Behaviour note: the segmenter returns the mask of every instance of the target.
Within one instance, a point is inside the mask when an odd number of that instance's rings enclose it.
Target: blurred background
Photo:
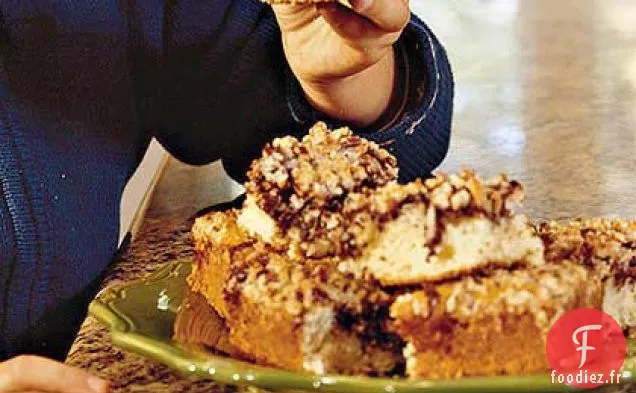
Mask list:
[[[457,171],[463,163],[486,175],[504,171],[527,185],[526,206],[534,218],[567,219],[573,216],[636,216],[634,201],[636,160],[636,0],[523,0],[451,0],[447,2],[416,0],[412,2],[415,12],[422,16],[445,45],[455,72],[456,92],[452,146],[448,158],[440,170]]]
[[[485,177],[504,172],[526,185],[526,209],[533,218],[563,220],[578,216],[636,217],[636,197],[634,181],[636,174],[636,0],[411,0],[412,9],[425,20],[445,46],[455,73],[456,87],[455,111],[451,149],[440,170],[454,172],[465,166],[473,168]],[[126,192],[122,205],[122,237],[132,227],[134,231],[147,208],[149,217],[183,217],[203,207],[232,198],[241,189],[224,176],[220,164],[199,168],[188,167],[166,157],[160,146],[154,143]],[[189,187],[192,191],[175,198],[174,187]],[[151,201],[149,189],[156,191]],[[163,181],[156,182],[163,170]]]

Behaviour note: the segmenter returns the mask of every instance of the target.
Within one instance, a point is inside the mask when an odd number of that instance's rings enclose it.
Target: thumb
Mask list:
[[[409,1],[405,0],[351,0],[350,2],[353,9],[361,15],[366,17],[386,32],[393,33],[401,32],[406,26],[410,19]]]
[[[272,4],[272,8],[276,17],[278,23],[283,33],[299,30],[309,24],[317,18],[317,12],[314,5],[308,4]]]
[[[45,358],[24,355],[14,358],[0,364],[0,393],[15,393],[27,391],[33,391],[55,393],[106,393],[110,391],[108,382],[92,376],[82,370],[70,367]]]

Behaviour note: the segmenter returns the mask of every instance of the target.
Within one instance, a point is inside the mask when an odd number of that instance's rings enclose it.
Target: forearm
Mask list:
[[[389,108],[395,85],[396,72],[394,51],[388,50],[385,56],[368,68],[346,78],[317,83],[306,83],[300,82],[309,103],[317,110],[335,119],[361,127],[365,127],[377,121]]]

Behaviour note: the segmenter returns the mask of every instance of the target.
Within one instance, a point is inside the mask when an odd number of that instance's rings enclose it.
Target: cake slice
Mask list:
[[[571,310],[584,307],[599,308],[601,304],[602,289],[599,281],[585,267],[565,262],[559,265],[545,265],[541,267],[511,271],[498,270],[488,277],[467,277],[462,280],[428,287],[424,290],[401,295],[392,306],[391,313],[397,332],[408,342],[404,353],[407,360],[407,375],[412,378],[449,379],[472,376],[530,375],[549,371],[545,349],[545,344],[548,331],[556,319]]]
[[[231,275],[232,257],[237,250],[251,246],[256,241],[248,236],[249,235],[236,224],[237,210],[230,210],[223,212],[214,212],[198,218],[192,228],[192,234],[195,250],[195,261],[192,272],[187,281],[190,289],[194,292],[202,295],[222,318],[227,318],[229,315],[225,300],[224,287]]]
[[[329,373],[380,375],[390,375],[403,364],[401,339],[387,331],[386,322],[392,297],[370,282],[354,280],[351,276],[338,271],[333,260],[316,260],[306,264],[294,263],[284,254],[278,253],[267,244],[249,237],[236,223],[236,211],[213,213],[197,220],[193,228],[197,262],[188,281],[192,290],[204,296],[208,303],[224,318],[229,331],[229,344],[259,363],[291,370],[320,374]]]
[[[349,194],[366,190],[371,190],[397,180],[398,171],[396,158],[378,145],[355,135],[347,128],[330,131],[324,123],[317,123],[302,140],[290,137],[276,139],[264,148],[262,157],[253,162],[248,173],[248,181],[245,185],[247,195],[245,205],[239,216],[239,224],[250,234],[282,250],[286,250],[291,257],[298,259],[311,259],[334,256],[338,253],[341,240],[330,235],[331,224],[329,216],[338,219],[334,214],[341,210],[342,204]]]
[[[356,136],[348,129],[330,131],[320,122],[301,140],[290,137],[278,139],[264,149],[263,156],[252,164],[246,186],[247,194],[246,202],[237,219],[239,226],[249,234],[301,263],[307,260],[333,257],[342,261],[341,270],[359,275],[366,274],[386,285],[395,286],[439,281],[494,267],[535,266],[543,263],[543,245],[525,216],[513,214],[509,207],[510,202],[521,201],[523,194],[521,185],[502,176],[484,181],[469,170],[450,176],[439,174],[435,178],[403,185],[397,183],[397,166],[395,158],[379,146]]]
[[[636,221],[601,219],[585,220],[579,219],[566,224],[550,223],[542,223],[538,228],[539,233],[544,241],[546,248],[546,260],[551,263],[558,263],[564,259],[570,259],[597,272],[600,276],[604,283],[605,295],[603,301],[603,310],[614,318],[625,331],[627,335],[636,338]]]
[[[613,270],[613,276],[608,279],[605,283],[605,292],[603,300],[603,310],[615,319],[624,330],[627,337],[636,339],[636,259],[628,264],[617,264]]]
[[[174,339],[180,343],[201,346],[236,358],[249,360],[250,356],[239,350],[231,344],[229,337],[229,330],[225,323],[225,321],[208,303],[204,297],[199,294],[187,289],[186,295],[175,320],[174,329]]]
[[[225,289],[229,313],[231,342],[256,358],[259,362],[293,370],[309,372],[320,375],[327,373],[378,375],[389,375],[397,369],[401,362],[400,340],[390,335],[384,325],[391,299],[380,290],[336,271],[333,264],[320,262],[304,265],[290,263],[287,258],[265,253],[260,250],[244,250],[250,255],[236,255],[235,259],[244,262],[233,267],[233,273]],[[261,262],[266,258],[267,264]]]
[[[517,266],[538,266],[544,263],[542,242],[525,216],[513,214],[506,205],[511,201],[520,200],[522,196],[521,186],[503,176],[484,182],[472,172],[464,171],[459,174],[448,176],[441,174],[424,182],[415,182],[404,185],[392,183],[365,194],[352,194],[344,204],[342,225],[345,241],[352,245],[341,266],[344,271],[362,269],[386,286],[412,285],[452,279],[497,268],[509,268]]]

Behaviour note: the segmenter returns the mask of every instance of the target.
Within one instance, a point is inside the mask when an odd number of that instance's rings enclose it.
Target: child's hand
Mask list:
[[[331,116],[361,125],[371,124],[386,110],[392,94],[395,62],[393,45],[398,39],[409,20],[410,14],[408,0],[351,0],[352,10],[335,2],[316,5],[275,5],[274,10],[282,31],[284,48],[289,63],[310,101],[316,108]]]
[[[91,376],[84,371],[47,359],[33,356],[20,356],[0,363],[0,393],[106,393],[110,391],[108,383],[98,378]]]

